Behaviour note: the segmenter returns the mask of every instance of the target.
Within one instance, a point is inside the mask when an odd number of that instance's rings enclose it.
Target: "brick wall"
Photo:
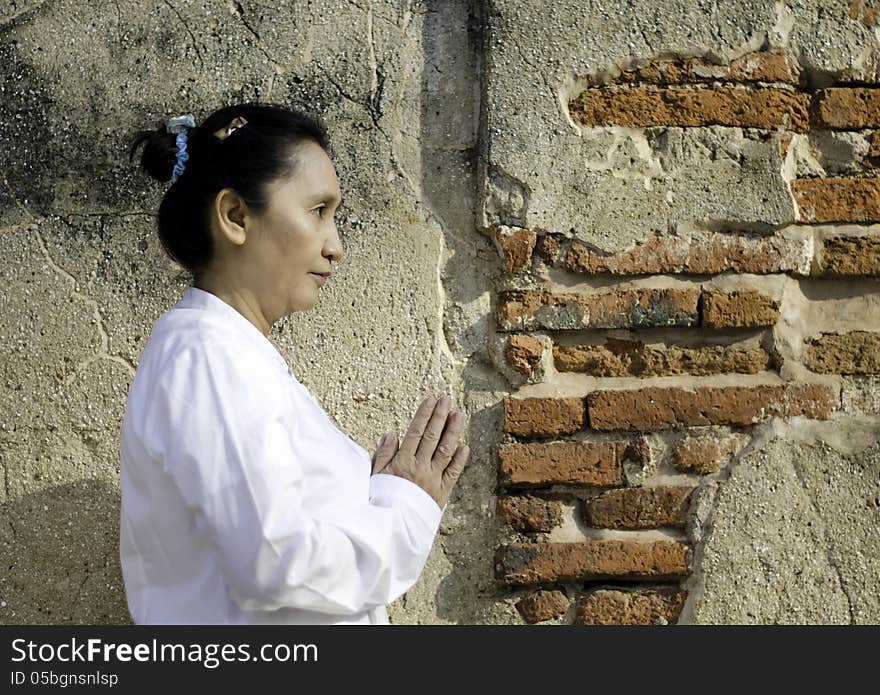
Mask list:
[[[755,426],[774,418],[824,419],[879,410],[870,379],[880,371],[880,334],[858,328],[859,307],[874,312],[880,262],[880,190],[880,86],[871,84],[813,85],[792,55],[758,52],[721,66],[699,59],[657,62],[589,85],[568,103],[570,119],[583,128],[704,128],[717,125],[747,129],[751,137],[778,142],[782,177],[788,184],[798,212],[798,224],[747,231],[720,223],[689,236],[648,236],[628,249],[609,253],[578,240],[576,233],[498,226],[490,230],[507,274],[495,301],[497,366],[510,380],[513,392],[503,401],[503,435],[497,446],[497,514],[507,540],[495,553],[494,574],[525,622],[648,624],[677,622],[684,605],[697,534],[693,510],[701,484],[720,475],[751,440]],[[823,302],[844,298],[853,317],[828,321]]]

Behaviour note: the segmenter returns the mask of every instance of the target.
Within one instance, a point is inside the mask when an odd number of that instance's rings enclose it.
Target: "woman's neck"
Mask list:
[[[213,294],[234,308],[261,331],[264,335],[268,336],[271,324],[260,309],[260,305],[254,293],[244,288],[231,286],[227,283],[222,283],[207,275],[203,275],[193,282],[193,286]]]

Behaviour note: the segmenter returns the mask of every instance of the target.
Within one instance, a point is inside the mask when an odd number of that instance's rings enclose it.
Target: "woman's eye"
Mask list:
[[[322,211],[327,207],[324,205],[318,207],[313,209],[312,212],[316,212],[316,210],[319,214],[320,216],[322,213]]]

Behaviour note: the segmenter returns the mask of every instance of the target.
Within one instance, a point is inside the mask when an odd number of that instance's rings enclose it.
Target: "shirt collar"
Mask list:
[[[177,307],[198,309],[211,312],[223,318],[224,322],[245,337],[267,356],[285,370],[289,372],[289,366],[284,358],[268,337],[235,308],[212,293],[193,286],[188,286],[183,293],[182,299],[178,302]]]

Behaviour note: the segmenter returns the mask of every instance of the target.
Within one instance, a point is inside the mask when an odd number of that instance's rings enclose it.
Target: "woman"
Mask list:
[[[194,276],[179,302],[155,321],[129,390],[120,438],[121,478],[120,556],[129,610],[135,623],[326,623],[371,624],[388,622],[385,605],[409,589],[421,573],[449,495],[467,460],[468,448],[459,443],[465,420],[446,397],[424,399],[400,445],[394,433],[384,436],[374,457],[334,426],[267,336],[274,322],[293,312],[311,309],[343,251],[333,218],[342,198],[323,125],[304,114],[277,106],[250,103],[219,109],[197,127],[191,115],[174,118],[157,130],[140,133],[129,156],[143,143],[142,168],[156,179],[172,182],[159,207],[158,231],[165,250]]]

